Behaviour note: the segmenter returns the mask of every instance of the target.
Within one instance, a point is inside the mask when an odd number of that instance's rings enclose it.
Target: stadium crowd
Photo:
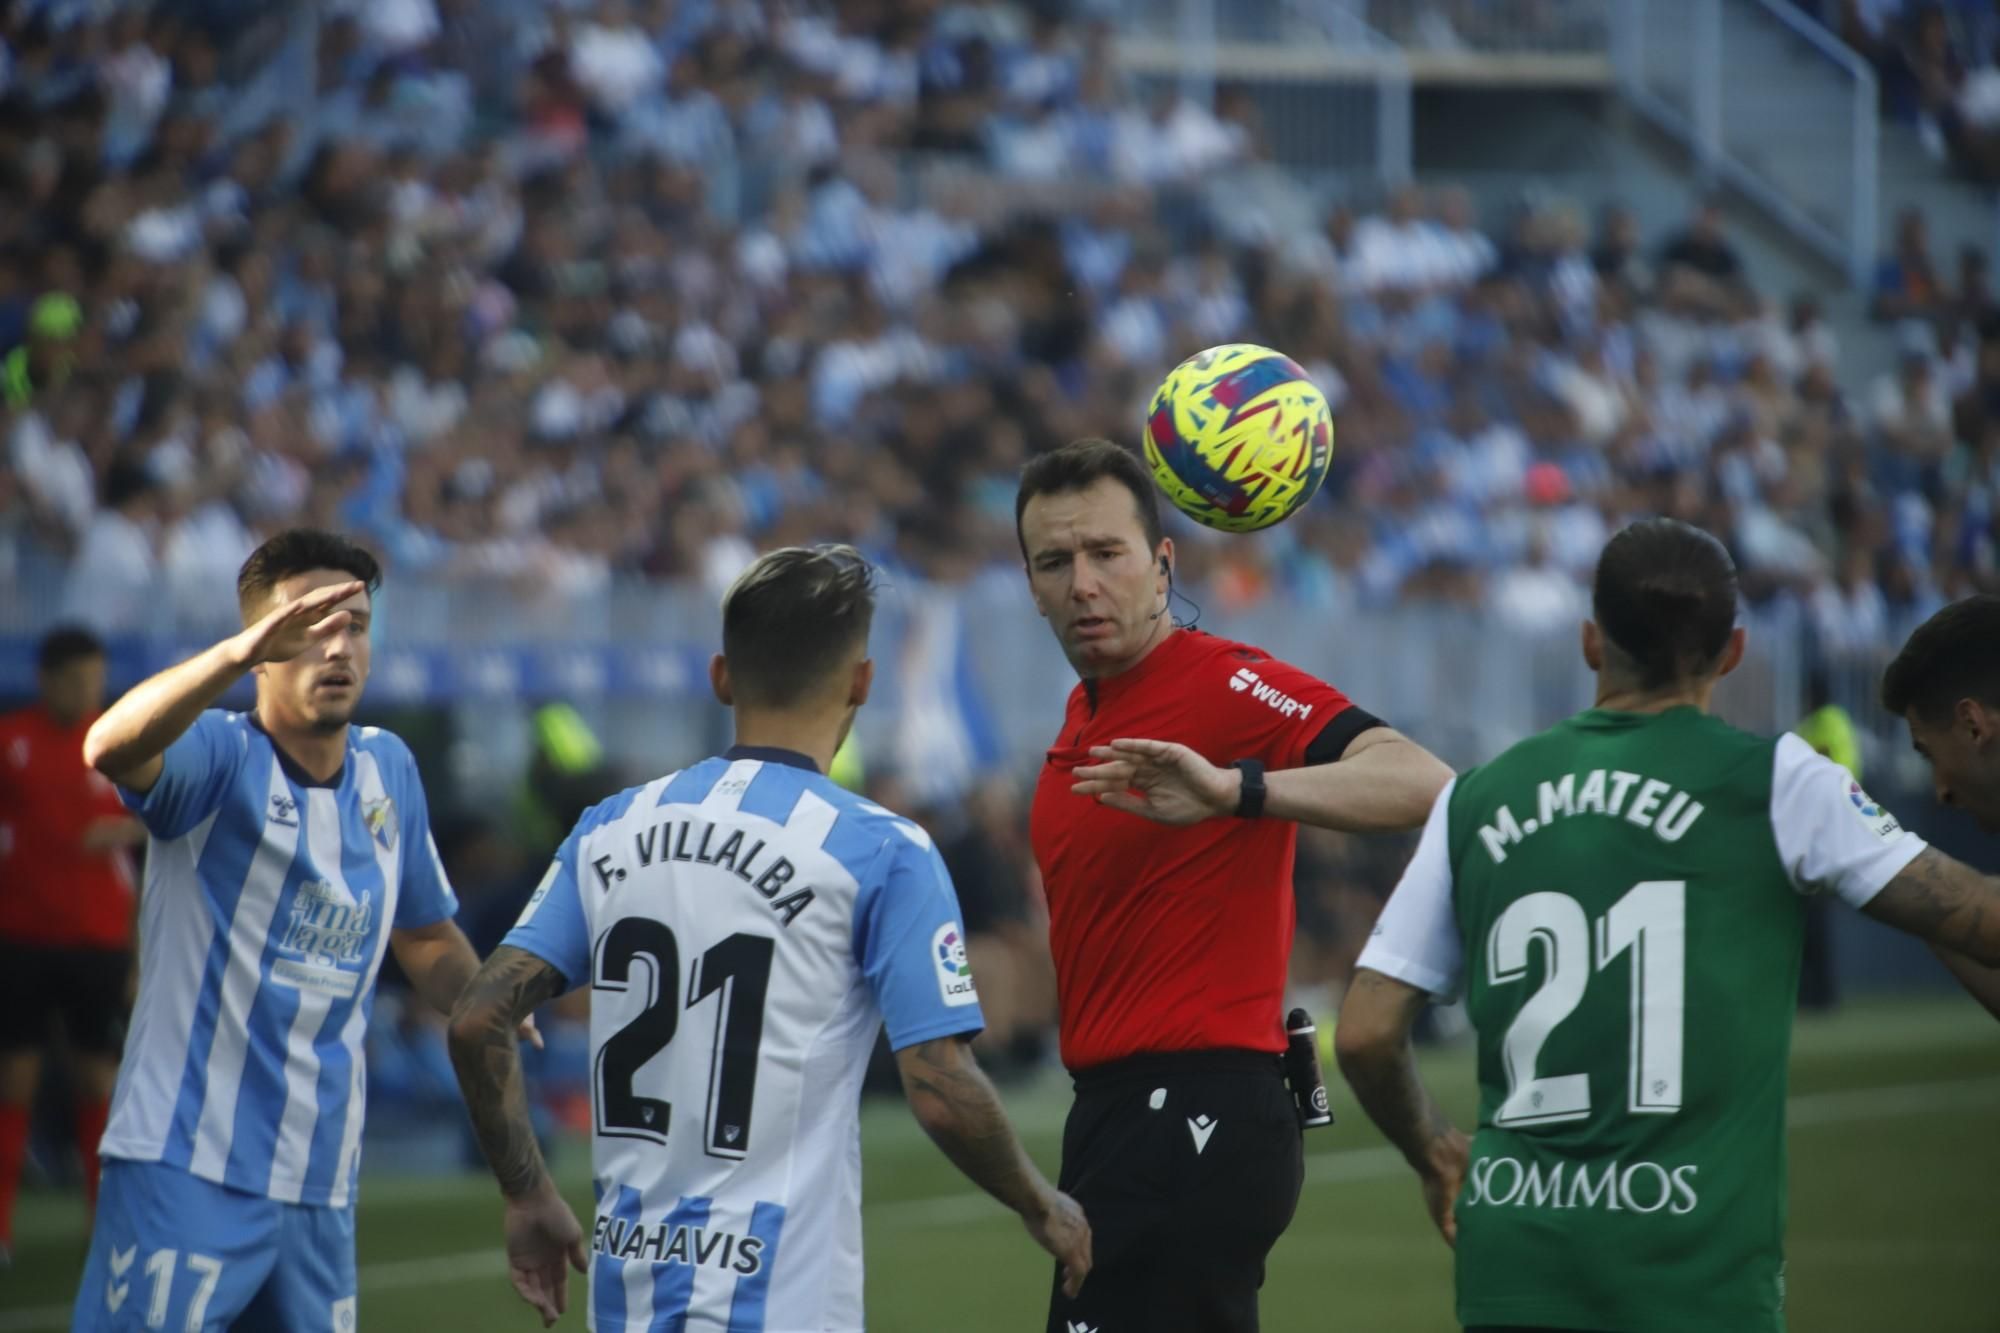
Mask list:
[[[307,35],[283,15],[195,5],[15,4],[0,27],[0,169],[20,206],[0,211],[0,589],[53,589],[57,612],[106,633],[233,622],[235,568],[265,533],[299,522],[351,531],[408,574],[585,593],[627,577],[700,579],[718,591],[762,546],[847,540],[888,566],[947,582],[1018,561],[1011,511],[1018,468],[1034,450],[1087,434],[1132,440],[1161,372],[1195,348],[1240,339],[1280,346],[1307,367],[1335,404],[1339,437],[1326,493],[1296,519],[1252,542],[1179,526],[1181,578],[1219,610],[1279,599],[1307,615],[1421,600],[1454,605],[1530,631],[1574,624],[1601,543],[1627,514],[1669,512],[1726,537],[1754,600],[1796,602],[1827,657],[1889,646],[1945,599],[1993,586],[2000,465],[2000,334],[1983,260],[1918,275],[1921,218],[1908,223],[1884,266],[1881,313],[1900,322],[1900,364],[1873,384],[1842,376],[1840,347],[1815,301],[1756,290],[1715,206],[1672,220],[1544,205],[1484,220],[1461,189],[1412,187],[1336,205],[1308,234],[1284,233],[1243,195],[1210,188],[1264,153],[1254,103],[1226,88],[1212,108],[1120,80],[1106,27],[1079,6],[1017,7],[897,0],[771,5],[744,0],[346,0]],[[991,928],[1023,975],[1036,966],[1032,874],[1018,848],[1019,799],[1000,784],[940,829],[962,889],[989,897]],[[1314,836],[1301,851],[1307,973],[1335,975],[1360,931],[1397,849]],[[1046,977],[1023,980],[1022,1030],[1046,1022]]]
[[[529,580],[579,590],[625,575],[726,579],[758,545],[832,536],[939,579],[1011,559],[1011,479],[1029,450],[1087,433],[1130,439],[1160,370],[1194,347],[1243,338],[1280,346],[1308,365],[1337,404],[1336,474],[1305,518],[1255,543],[1191,537],[1186,572],[1225,607],[1277,596],[1315,610],[1425,598],[1484,604],[1512,622],[1558,623],[1575,613],[1580,573],[1618,514],[1666,509],[1728,534],[1759,596],[1799,599],[1828,647],[1883,642],[1938,600],[1990,577],[1994,453],[1976,331],[1990,301],[1982,263],[1932,290],[1896,375],[1855,385],[1814,303],[1754,291],[1715,210],[1655,232],[1615,209],[1590,227],[1560,206],[1524,211],[1488,231],[1461,191],[1404,189],[1372,206],[1337,206],[1313,235],[1274,235],[1253,210],[1215,210],[1203,184],[1260,151],[1254,107],[1225,94],[1217,111],[1118,82],[1104,25],[922,0],[793,7],[707,2],[520,7],[452,0],[364,0],[327,19],[305,71],[284,33],[226,89],[216,35],[169,10],[17,6],[7,32],[0,156],[27,206],[0,219],[0,345],[7,345],[3,556],[14,584],[65,582],[64,610],[112,632],[166,609],[184,619],[226,618],[225,575],[271,525],[308,519],[367,534],[398,572]]]

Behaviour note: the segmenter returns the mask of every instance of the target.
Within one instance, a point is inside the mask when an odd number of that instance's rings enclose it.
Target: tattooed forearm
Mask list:
[[[1926,848],[1863,909],[1877,919],[1989,966],[2000,966],[2000,882],[1981,874],[1933,848]]]
[[[908,1101],[918,1121],[949,1159],[973,1182],[1018,1213],[1026,1215],[1044,1207],[1051,1189],[1024,1151],[1004,1113],[997,1094],[962,1039],[947,1037],[911,1046],[896,1054]]]
[[[1456,1138],[1457,1130],[1420,1081],[1407,1034],[1414,1014],[1405,1012],[1407,1005],[1423,1003],[1421,995],[1366,969],[1356,972],[1336,1028],[1339,1067],[1368,1116],[1420,1173],[1429,1170],[1441,1148]],[[1369,1021],[1375,1013],[1387,1016],[1384,1022]]]
[[[521,1019],[563,988],[563,978],[552,966],[530,953],[503,945],[496,950],[462,992],[453,1010],[450,1028],[451,1056],[480,1146],[507,1198],[521,1198],[547,1182],[547,1171],[529,1117],[516,1036]]]

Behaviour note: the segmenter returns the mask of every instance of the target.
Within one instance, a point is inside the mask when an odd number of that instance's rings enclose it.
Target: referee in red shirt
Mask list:
[[[1266,1254],[1293,1217],[1303,1176],[1301,1121],[1279,1060],[1286,1044],[1281,1007],[1294,924],[1295,821],[1356,832],[1419,828],[1451,774],[1445,765],[1313,676],[1250,646],[1176,627],[1167,610],[1174,552],[1163,532],[1153,483],[1136,455],[1108,441],[1086,439],[1037,457],[1025,468],[1017,498],[1017,527],[1033,597],[1081,679],[1040,776],[1030,820],[1033,849],[1044,877],[1059,990],[1061,1052],[1078,1094],[1065,1128],[1060,1187],[1081,1202],[1094,1230],[1094,1270],[1077,1298],[1053,1291],[1048,1333],[1238,1333],[1256,1328]]]
[[[105,679],[105,651],[88,630],[58,629],[42,640],[38,660],[39,703],[0,719],[0,1259],[10,1250],[13,1206],[22,1170],[43,1050],[59,1020],[69,1049],[76,1097],[76,1141],[93,1205],[98,1171],[97,1147],[103,1132],[123,1038],[135,898],[126,849],[144,843],[144,826],[125,809],[110,783],[83,762],[83,738],[101,708]]]

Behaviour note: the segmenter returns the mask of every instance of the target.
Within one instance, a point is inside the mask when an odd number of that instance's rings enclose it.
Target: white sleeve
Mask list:
[[[1778,852],[1793,887],[1802,893],[1830,892],[1857,909],[1869,902],[1927,846],[1923,839],[1903,829],[1893,815],[1876,803],[1844,769],[1818,753],[1796,734],[1780,738],[1775,754],[1770,816]]]
[[[1416,850],[1399,883],[1383,909],[1357,964],[1444,998],[1457,992],[1465,955],[1454,908],[1453,877],[1448,845],[1448,809],[1455,779],[1437,797]]]

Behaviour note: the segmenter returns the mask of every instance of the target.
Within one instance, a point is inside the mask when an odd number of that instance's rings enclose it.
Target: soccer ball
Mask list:
[[[1328,401],[1296,362],[1266,347],[1238,343],[1209,348],[1184,361],[1167,376],[1151,402],[1144,433],[1144,454],[1158,485],[1175,507],[1208,527],[1231,532],[1257,531],[1287,518],[1315,494],[1325,478],[1332,453],[1333,429]]]

